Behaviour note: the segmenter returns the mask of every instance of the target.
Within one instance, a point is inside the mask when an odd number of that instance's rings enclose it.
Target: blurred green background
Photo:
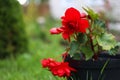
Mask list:
[[[57,27],[61,26],[61,24],[60,20],[52,16],[50,11],[51,9],[49,4],[49,0],[19,0],[19,2],[16,0],[5,0],[7,1],[0,0],[0,80],[64,80],[64,78],[59,78],[54,76],[48,71],[42,68],[40,61],[45,58],[51,57],[52,58],[56,58],[58,61],[61,60],[61,56],[60,56],[64,51],[64,47],[66,47],[67,43],[61,37],[61,35],[52,35],[49,33],[49,29],[53,27]],[[106,20],[106,23],[113,23],[112,25],[116,24],[116,22],[118,23],[120,22],[113,19],[111,21],[111,18],[106,16],[104,12],[105,11],[99,13],[102,14],[103,19]],[[119,40],[120,40],[120,32],[113,29],[112,28],[111,32],[116,35],[116,39]],[[70,2],[68,0],[66,1]],[[3,45],[4,42],[4,47]],[[8,34],[7,32],[8,30]],[[11,36],[12,34],[12,38]],[[14,38],[15,36],[15,40]]]
[[[60,22],[58,20],[54,20],[50,15],[48,10],[49,8],[47,3],[48,2],[43,0],[43,1],[41,4],[37,5],[35,5],[34,1],[30,1],[28,6],[20,6],[20,3],[18,6],[18,2],[15,1],[17,0],[5,0],[7,1],[0,0],[0,37],[0,41],[4,41],[2,42],[0,42],[0,57],[1,57],[0,62],[0,80],[59,80],[59,78],[58,77],[54,77],[50,72],[42,68],[40,63],[41,59],[50,57],[55,58],[55,57],[60,55],[64,50],[60,44],[60,42],[61,38],[57,36],[51,36],[49,32],[49,29],[54,26],[60,26]],[[27,40],[24,44],[23,46],[13,44],[12,41],[15,42],[14,40],[10,40],[14,38],[9,38],[7,35],[12,34],[13,37],[16,36],[17,36],[17,40],[16,41],[21,44],[20,41],[22,41],[18,38],[21,37],[16,33],[14,33],[14,29],[13,31],[14,28],[18,33],[19,31],[22,36],[26,36]],[[6,51],[7,49],[3,46],[1,44],[6,40],[8,40],[9,42],[6,41],[5,44],[6,42],[5,46],[8,46],[9,44],[8,43],[11,42],[11,45],[15,48],[19,48],[17,52],[12,51],[12,49],[8,51]],[[23,23],[19,23],[19,25],[18,25],[16,20],[19,20],[18,22],[22,22],[24,21],[24,25]],[[19,52],[20,47],[25,48],[22,52],[20,50]],[[20,15],[19,19],[15,19]],[[7,39],[3,37],[4,36],[8,37]],[[10,32],[11,33],[7,33],[6,31]],[[7,47],[8,48],[10,49],[12,47]],[[4,23],[4,25],[1,24],[2,23]],[[4,33],[5,31],[6,33],[6,35]],[[27,49],[24,47],[28,47]],[[4,51],[1,52],[1,49],[2,50]],[[14,18],[12,17],[17,16]],[[21,21],[22,19],[23,19],[23,21]],[[24,29],[24,31],[21,30]],[[22,14],[21,12],[22,9]],[[20,24],[20,29],[19,27]]]

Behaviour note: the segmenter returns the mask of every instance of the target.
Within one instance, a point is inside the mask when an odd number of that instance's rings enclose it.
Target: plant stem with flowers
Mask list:
[[[48,68],[52,73],[53,75],[61,77],[69,77],[72,70],[73,71],[77,71],[74,68],[70,67],[68,62],[64,62],[64,60],[69,54],[71,58],[78,60],[88,60],[92,59],[93,60],[97,60],[100,53],[104,51],[108,52],[111,55],[115,55],[117,52],[120,46],[120,43],[116,41],[114,36],[110,33],[107,31],[106,27],[105,22],[100,19],[99,15],[89,8],[84,8],[84,9],[87,13],[88,14],[82,13],[81,13],[76,9],[72,7],[66,10],[65,15],[61,17],[62,22],[62,26],[60,27],[52,28],[50,31],[51,34],[62,34],[63,39],[68,41],[69,42],[69,46],[66,49],[65,53],[61,55],[63,56],[63,62],[58,62],[52,59],[51,58],[42,60],[42,64],[44,68]]]

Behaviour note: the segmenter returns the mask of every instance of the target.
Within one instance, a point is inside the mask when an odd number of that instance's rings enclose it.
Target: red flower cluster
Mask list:
[[[85,33],[87,28],[89,27],[89,22],[86,18],[85,20],[86,16],[86,14],[85,13],[81,14],[80,13],[79,11],[74,8],[70,7],[72,8],[68,8],[65,13],[65,14],[66,15],[61,17],[62,21],[62,27],[58,28],[53,28],[50,30],[51,34],[57,34],[62,33],[62,35],[65,40],[70,39],[70,36],[75,33],[82,32],[80,33]]]
[[[56,75],[60,77],[63,77],[68,76],[66,77],[70,76],[70,72],[72,71],[76,71],[76,70],[70,67],[68,62],[57,62],[54,60],[50,58],[42,60],[42,64],[43,68],[47,68],[51,71],[53,75]]]

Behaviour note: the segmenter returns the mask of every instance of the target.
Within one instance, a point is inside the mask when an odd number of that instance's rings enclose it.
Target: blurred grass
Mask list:
[[[4,60],[0,60],[0,80],[64,80],[64,78],[61,78],[55,77],[47,70],[42,68],[40,61],[41,59],[50,57],[55,58],[58,60],[61,60],[60,54],[63,53],[64,50],[62,46],[60,46],[60,43],[61,35],[58,36],[54,35],[50,35],[49,30],[52,27],[56,26],[60,26],[59,23],[59,21],[56,21],[49,19],[46,21],[45,28],[43,31],[46,37],[45,40],[42,40],[42,37],[40,37],[41,33],[41,29],[39,24],[36,21],[26,22],[26,31],[28,35],[29,41],[29,52],[27,53],[21,54],[16,57],[17,58],[12,57]]]

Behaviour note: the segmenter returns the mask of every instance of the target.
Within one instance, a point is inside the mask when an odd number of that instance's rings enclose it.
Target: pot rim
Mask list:
[[[83,60],[73,60],[73,59],[69,57],[65,60],[70,63],[69,64],[69,65],[74,68],[77,69],[102,69],[102,68],[108,59],[109,59],[109,61],[106,67],[104,68],[107,69],[117,69],[115,70],[120,69],[120,54],[115,55],[115,56],[104,53],[102,53],[101,55],[100,53],[98,60],[92,60],[92,59],[87,61]]]

